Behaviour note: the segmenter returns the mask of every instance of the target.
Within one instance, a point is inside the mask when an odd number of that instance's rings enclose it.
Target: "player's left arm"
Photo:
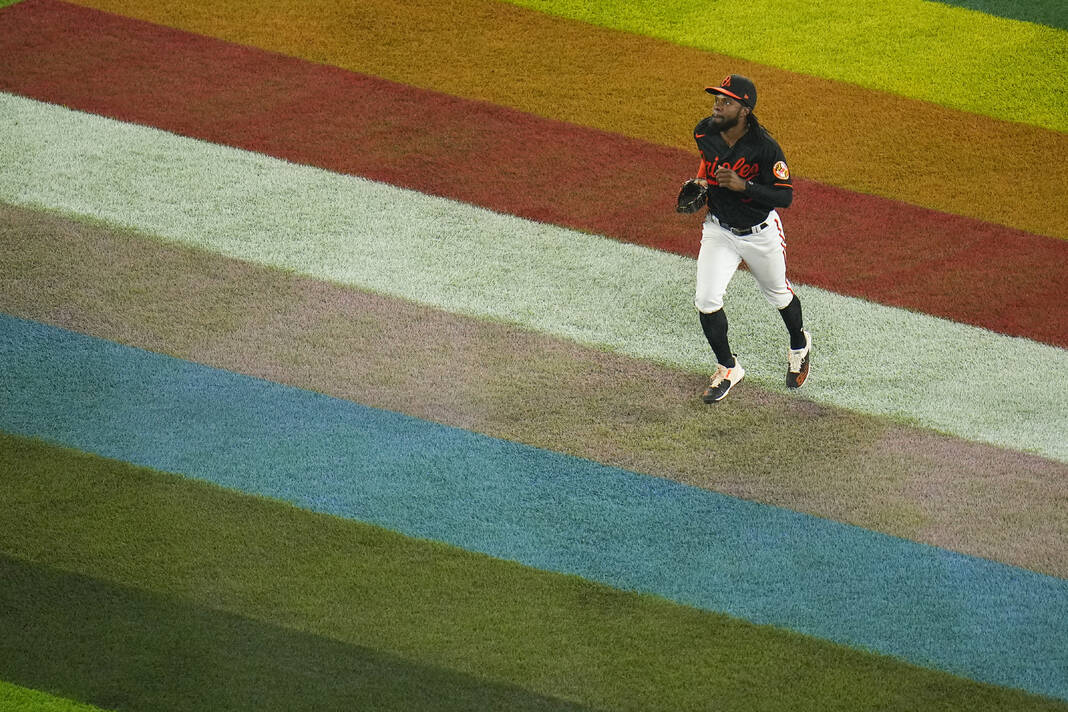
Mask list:
[[[793,197],[791,176],[781,149],[774,143],[763,158],[759,174],[752,179],[745,180],[732,170],[722,167],[717,171],[716,176],[720,186],[742,193],[749,199],[769,208],[786,208],[791,205]]]
[[[792,186],[785,180],[768,185],[751,181],[746,181],[742,192],[754,201],[772,208],[786,208],[791,205],[793,197]]]
[[[770,139],[766,157],[766,161],[762,163],[760,171],[756,181],[748,181],[744,191],[746,195],[755,201],[772,208],[786,208],[790,206],[793,199],[792,180],[790,172],[781,148],[774,140]]]

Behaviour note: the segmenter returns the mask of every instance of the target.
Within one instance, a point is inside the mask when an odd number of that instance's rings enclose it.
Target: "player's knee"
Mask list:
[[[775,290],[763,291],[768,302],[777,309],[781,310],[790,305],[794,297],[794,293],[787,289],[780,290]]]
[[[703,313],[711,313],[723,308],[723,303],[722,296],[697,295],[694,302],[697,310]]]

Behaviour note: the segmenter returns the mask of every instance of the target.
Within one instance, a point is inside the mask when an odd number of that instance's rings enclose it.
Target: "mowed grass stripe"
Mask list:
[[[794,176],[1051,236],[1068,239],[1068,212],[1062,199],[1068,180],[1068,164],[1049,157],[1068,155],[1068,134],[947,109],[924,102],[882,94],[840,82],[814,78],[739,59],[553,17],[490,0],[455,0],[444,7],[435,0],[364,0],[359,3],[322,0],[312,3],[289,0],[233,0],[223,6],[189,3],[182,0],[90,0],[79,4],[450,94],[506,106],[530,113],[693,152],[692,128],[710,109],[703,87],[733,71],[753,77],[763,92],[759,114],[784,146]],[[774,42],[774,38],[745,33],[753,43]],[[991,191],[997,185],[998,200],[975,200]],[[413,171],[419,163],[417,144],[413,146]],[[612,164],[592,168],[611,172]]]
[[[0,570],[11,598],[0,625],[0,673],[84,699],[100,700],[124,710],[151,712],[194,710],[434,710],[506,710],[580,712],[584,707],[451,670],[415,663],[401,657],[212,609],[216,601],[189,601],[186,592],[159,594],[34,564],[0,554]],[[169,549],[155,553],[183,564],[188,557]],[[182,582],[197,588],[199,580]]]
[[[538,571],[515,564],[166,474],[0,433],[0,472],[11,507],[0,508],[0,560],[24,594],[9,603],[0,645],[22,645],[30,654],[44,654],[65,612],[85,614],[78,623],[103,636],[127,634],[144,645],[144,659],[129,645],[111,645],[124,674],[111,682],[127,700],[164,705],[179,691],[227,694],[235,709],[269,709],[273,698],[244,687],[251,676],[264,692],[278,692],[295,703],[290,685],[307,695],[308,708],[338,692],[360,699],[359,681],[382,689],[405,684],[420,709],[447,709],[447,692],[458,693],[468,681],[517,694],[566,698],[597,709],[750,710],[852,710],[871,704],[887,710],[1062,710],[1064,703],[985,685],[794,634],[676,605],[660,598],[619,591],[574,577]],[[110,684],[77,664],[49,666],[45,660],[26,674],[61,687],[105,688]],[[230,683],[197,656],[172,655],[165,666],[150,667],[157,651],[169,644],[179,654],[192,648],[234,676]],[[69,643],[53,654],[68,663],[82,650]],[[0,667],[29,667],[27,660],[2,656]],[[384,673],[379,680],[365,680],[364,664]],[[174,674],[176,659],[183,660],[190,681]],[[325,681],[339,663],[363,660]],[[43,612],[35,610],[51,600],[57,605]]]
[[[453,670],[415,662],[396,655],[214,610],[217,601],[189,601],[187,591],[161,594],[53,569],[0,554],[0,573],[11,597],[0,626],[0,671],[39,686],[130,710],[149,712],[197,710],[262,711],[330,710],[427,711],[495,710],[580,712],[588,708]],[[154,552],[177,563],[187,563],[188,557],[171,549]],[[383,587],[400,583],[375,576]],[[381,574],[362,563],[357,565],[370,575]],[[181,582],[196,589],[202,582],[192,580]],[[354,608],[365,605],[364,600],[350,600]],[[54,709],[96,709],[74,705]],[[236,537],[241,530],[223,533]]]
[[[29,689],[0,680],[0,707],[8,712],[95,712],[102,709],[93,706],[55,696],[37,690]]]
[[[1063,30],[1068,30],[1068,6],[1058,0],[1038,0],[1037,2],[1024,4],[1013,0],[936,0],[947,4],[970,9],[1002,17],[1024,21],[1040,23]]]
[[[676,186],[694,171],[696,154],[452,97],[93,10],[57,3],[35,3],[23,6],[9,24],[0,26],[0,51],[8,57],[3,86],[36,99],[345,173],[355,174],[513,214],[695,257],[699,246],[699,220],[675,214],[673,203]],[[1068,242],[799,180],[797,206],[785,212],[793,281],[1068,348],[1068,327],[1049,317],[1049,305],[1058,301],[1068,262]],[[597,194],[614,196],[610,205],[589,198]],[[412,170],[412,150],[418,150],[421,170]],[[977,284],[983,284],[984,299],[974,297]]]
[[[189,245],[399,297],[469,315],[501,319],[546,333],[689,370],[709,369],[712,357],[699,332],[692,303],[694,260],[506,216],[401,189],[85,114],[2,94],[0,112],[12,118],[11,160],[0,165],[0,199],[14,204],[43,206],[90,216]],[[817,345],[816,370],[804,389],[806,398],[871,414],[892,416],[965,438],[1026,451],[1062,461],[1068,460],[1068,355],[1064,350],[798,286]],[[736,276],[729,298],[733,344],[747,368],[747,382],[783,392],[785,339],[781,319],[760,295],[747,273]],[[1013,376],[992,389],[978,374],[1002,373],[1005,364],[1014,364]]]
[[[546,570],[578,575],[617,588],[654,594],[679,603],[792,630],[975,679],[1068,699],[1067,657],[1062,644],[1068,633],[1068,581],[1019,569],[542,450],[130,348],[37,323],[0,316],[0,391],[9,407],[0,416],[0,429],[282,500],[316,511],[347,517]]]
[[[705,373],[689,373],[607,353],[493,321],[472,319],[180,246],[165,245],[149,237],[35,211],[0,206],[0,311],[134,346],[608,464],[1068,578],[1068,518],[1061,503],[1068,499],[1068,465],[957,440],[754,388],[740,388],[713,412],[695,397],[705,382]]]
[[[891,4],[877,0],[823,0],[817,7],[802,3],[784,5],[776,0],[720,0],[713,6],[685,3],[678,0],[502,0],[512,4],[600,26],[648,36],[806,74],[838,80],[991,117],[1029,123],[1062,132],[1068,131],[1068,98],[1064,93],[1064,76],[1068,74],[1067,33],[1062,30],[1000,18],[925,0],[897,0]],[[1012,76],[1018,89],[1005,91],[1004,76]],[[822,100],[815,95],[804,105]]]

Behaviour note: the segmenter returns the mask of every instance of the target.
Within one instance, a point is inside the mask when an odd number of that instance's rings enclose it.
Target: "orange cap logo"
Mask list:
[[[724,79],[721,84],[722,87],[730,87],[731,85],[731,76],[729,75],[724,78]]]

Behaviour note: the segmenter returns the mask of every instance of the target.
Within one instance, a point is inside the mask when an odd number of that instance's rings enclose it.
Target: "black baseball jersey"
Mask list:
[[[728,225],[739,228],[746,228],[762,223],[772,209],[789,207],[793,198],[791,178],[782,150],[776,141],[761,128],[748,130],[733,146],[728,146],[718,131],[711,127],[709,117],[699,122],[694,131],[694,137],[702,158],[697,177],[707,179],[709,183],[708,203],[710,212]],[[722,164],[730,167],[748,183],[746,189],[740,192],[719,187],[715,179],[715,172]]]

